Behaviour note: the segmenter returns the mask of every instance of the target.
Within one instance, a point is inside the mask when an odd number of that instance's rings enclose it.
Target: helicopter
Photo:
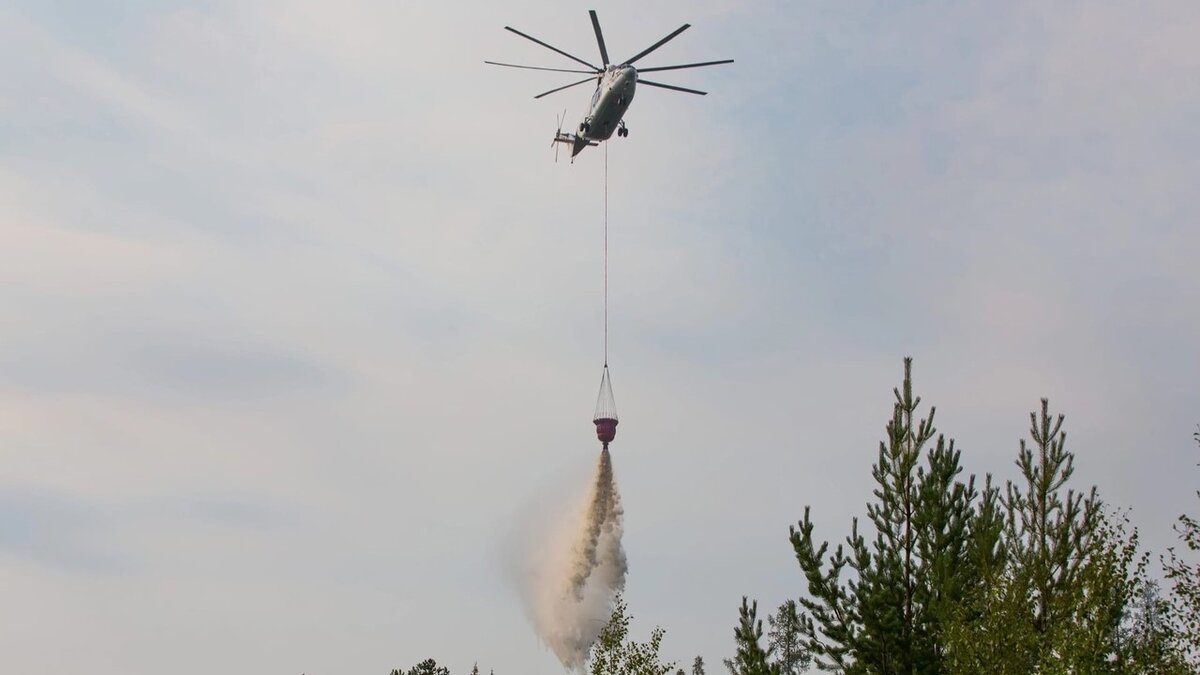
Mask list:
[[[731,59],[637,69],[633,64],[662,46],[690,27],[685,24],[649,47],[620,63],[610,63],[596,10],[588,10],[600,52],[602,68],[595,65],[509,26],[505,29],[589,68],[585,70],[542,67],[485,61],[489,65],[544,71],[587,74],[587,78],[537,94],[536,99],[595,80],[596,88],[587,111],[574,133],[564,133],[562,129],[563,118],[559,118],[559,127],[552,141],[552,146],[559,144],[571,145],[571,162],[584,149],[609,139],[615,131],[619,137],[627,137],[630,131],[622,118],[632,102],[637,84],[705,96],[707,92],[647,80],[640,77],[640,73],[674,70],[734,63]]]

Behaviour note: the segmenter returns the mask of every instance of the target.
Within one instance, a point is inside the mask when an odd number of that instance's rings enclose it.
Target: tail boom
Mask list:
[[[571,145],[572,149],[571,155],[572,159],[582,151],[585,147],[598,145],[598,143],[590,140],[577,134],[565,133],[559,131],[553,140],[554,143],[561,143]]]

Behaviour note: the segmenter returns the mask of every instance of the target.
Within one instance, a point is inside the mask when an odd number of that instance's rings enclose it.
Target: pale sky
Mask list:
[[[598,452],[590,419],[601,368],[602,147],[555,164],[549,142],[562,109],[575,124],[591,95],[585,85],[535,101],[531,97],[575,76],[485,67],[485,59],[567,68],[572,63],[502,30],[506,23],[590,60],[597,53],[584,3],[17,1],[0,6],[0,646],[5,672],[381,674],[431,656],[461,675],[475,662],[502,675],[561,672],[526,620],[507,568],[507,541],[523,516],[579,482]],[[686,665],[699,653],[718,674],[745,593],[769,608],[804,591],[786,532],[810,504],[820,537],[842,539],[870,496],[870,472],[906,354],[914,356],[917,389],[961,448],[966,471],[1014,479],[1017,446],[1042,395],[1067,416],[1068,447],[1077,454],[1076,484],[1131,512],[1155,555],[1173,542],[1172,520],[1196,504],[1200,384],[1200,4],[1193,2],[740,2],[707,0],[597,6],[612,57],[627,58],[686,21],[694,26],[639,66],[734,58],[734,65],[654,75],[657,80],[710,91],[706,98],[642,87],[626,117],[632,134],[610,143],[611,367],[621,423],[612,456],[626,506],[627,596],[638,638],[665,627],[664,655]]]

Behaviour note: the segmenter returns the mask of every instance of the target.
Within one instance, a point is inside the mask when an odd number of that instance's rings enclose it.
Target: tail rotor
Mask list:
[[[562,115],[557,117],[557,129],[552,145],[555,150],[555,161],[557,164],[559,151],[558,148],[562,134],[562,127],[567,112],[565,108]]]

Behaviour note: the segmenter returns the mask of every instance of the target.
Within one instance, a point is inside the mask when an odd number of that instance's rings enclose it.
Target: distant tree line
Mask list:
[[[450,675],[449,669],[443,666],[439,666],[433,658],[422,661],[408,670],[396,669],[391,670],[390,675]],[[480,675],[478,664],[477,662],[473,667],[470,675]],[[490,675],[494,675],[493,671]]]

